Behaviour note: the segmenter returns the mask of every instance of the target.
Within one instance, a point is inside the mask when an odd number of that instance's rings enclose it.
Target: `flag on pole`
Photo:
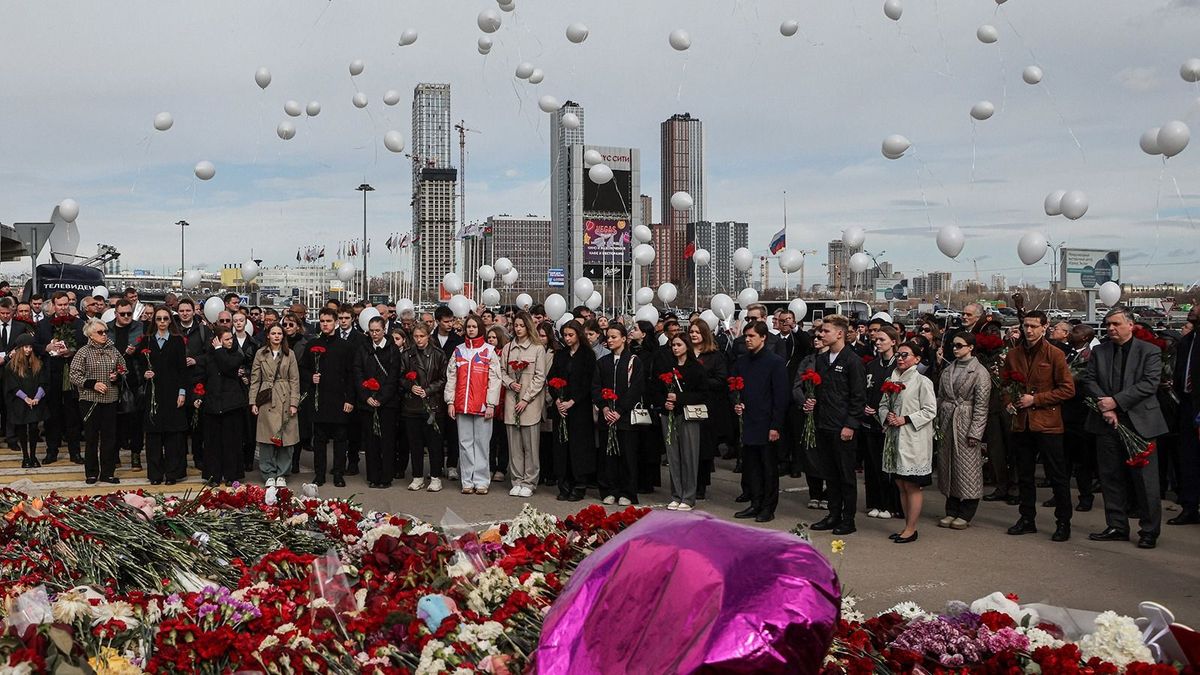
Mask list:
[[[777,254],[786,247],[786,228],[782,229],[773,236],[770,243],[770,250],[772,254]]]
[[[688,242],[684,250],[684,259],[691,259],[696,251],[696,247],[695,242]]]
[[[301,256],[300,249],[298,248],[296,256],[296,261],[299,262],[301,261]]]

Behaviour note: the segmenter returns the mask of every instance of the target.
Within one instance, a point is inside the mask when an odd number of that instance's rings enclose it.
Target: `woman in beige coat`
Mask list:
[[[286,487],[285,477],[292,465],[292,453],[300,440],[297,413],[300,403],[300,389],[298,364],[285,339],[282,327],[277,324],[267,330],[265,345],[256,352],[252,363],[249,399],[252,414],[257,417],[256,432],[260,469],[267,487]],[[260,406],[256,405],[260,392],[270,391],[270,401]]]
[[[962,331],[951,336],[954,361],[944,367],[939,381],[938,400],[939,416],[937,422],[941,429],[942,438],[938,461],[938,482],[940,490],[946,495],[946,516],[939,521],[939,526],[965,530],[973,518],[983,491],[982,464],[982,442],[987,424],[991,382],[989,372],[974,356],[975,336],[968,331]]]
[[[513,323],[514,339],[504,347],[501,356],[501,381],[504,392],[504,418],[509,444],[509,467],[513,483],[509,495],[529,498],[538,484],[540,469],[539,449],[540,441],[540,426],[544,405],[544,390],[549,363],[548,354],[529,314],[523,311],[515,317]]]

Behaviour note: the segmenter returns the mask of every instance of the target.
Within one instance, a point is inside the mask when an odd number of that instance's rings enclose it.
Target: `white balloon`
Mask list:
[[[484,264],[479,267],[477,271],[477,275],[482,282],[489,283],[493,282],[497,274],[495,268],[490,265]]]
[[[599,291],[594,291],[585,302],[585,304],[589,309],[596,310],[603,304],[603,297]]]
[[[403,31],[398,43],[399,46],[407,46],[416,42],[418,38],[418,31],[410,28]]]
[[[728,320],[734,315],[735,307],[733,299],[725,293],[719,293],[712,296],[710,300],[710,308],[717,317],[723,320]]]
[[[667,282],[660,285],[657,291],[657,296],[660,301],[668,305],[675,300],[678,294],[678,290],[676,286],[669,282]]]
[[[396,310],[398,316],[403,316],[415,310],[415,306],[411,299],[406,298],[402,298],[396,302]]]
[[[1144,131],[1139,140],[1139,145],[1143,152],[1152,156],[1162,154],[1158,144],[1158,134],[1161,127],[1155,127]]]
[[[511,286],[515,284],[519,277],[519,273],[516,268],[512,268],[500,278],[502,282],[505,286]]]
[[[778,263],[782,271],[789,274],[798,271],[801,267],[803,263],[803,257],[798,250],[791,248],[786,248],[781,253]]]
[[[110,307],[103,312],[99,319],[105,323],[109,323],[115,320],[116,316],[116,312],[115,308]]]
[[[852,272],[859,273],[866,271],[870,264],[870,258],[865,253],[859,252],[852,255],[849,260],[849,267]]]
[[[539,68],[535,68],[528,78],[529,83],[535,85],[539,84],[543,81],[545,76],[543,71]]]
[[[354,59],[349,65],[349,72],[351,76],[358,76],[365,70],[365,62],[361,59]]]
[[[710,330],[714,332],[717,330],[719,323],[719,319],[715,313],[710,309],[705,309],[701,313],[699,318],[707,324]]]
[[[566,37],[571,43],[578,44],[583,43],[589,35],[589,29],[582,23],[576,22],[568,25],[566,29]]]
[[[480,30],[486,33],[494,33],[501,27],[501,16],[496,10],[488,8],[480,12],[477,17],[477,24]]]
[[[1160,151],[1165,157],[1172,157],[1183,151],[1187,146],[1190,140],[1190,130],[1184,122],[1176,120],[1164,124],[1160,129],[1157,136],[1157,144]]]
[[[654,248],[648,244],[640,244],[635,246],[632,252],[633,258],[635,263],[644,267],[652,264],[656,254]]]
[[[1018,256],[1025,265],[1032,265],[1038,263],[1046,255],[1048,242],[1045,236],[1041,232],[1035,231],[1029,231],[1022,235],[1018,243]]]
[[[320,102],[316,101],[310,101],[306,106],[305,111],[308,117],[315,117],[319,115],[321,111],[321,106]]]
[[[857,248],[862,246],[865,241],[866,234],[864,228],[857,226],[851,226],[842,231],[842,240],[845,245],[850,248]]]
[[[380,312],[374,307],[366,307],[359,312],[358,321],[359,326],[365,333],[369,332],[370,319],[381,316]]]
[[[287,115],[293,117],[297,117],[301,115],[303,111],[300,103],[294,100],[287,100],[284,105],[284,110]]]
[[[561,106],[557,98],[549,95],[546,95],[539,98],[538,105],[543,112],[550,113],[557,111]]]
[[[563,313],[559,318],[555,320],[555,326],[556,330],[561,330],[564,325],[570,321],[574,320],[574,316],[570,313]]]
[[[212,323],[216,323],[220,314],[225,308],[223,300],[217,296],[211,296],[204,301],[203,308],[203,313],[208,322]]]
[[[951,258],[955,258],[960,254],[964,247],[965,243],[965,238],[963,232],[957,225],[950,224],[942,227],[937,234],[936,241],[938,249],[945,255]]]
[[[591,181],[597,184],[605,184],[611,181],[613,177],[613,173],[610,167],[605,164],[594,164],[589,170],[588,174]]]
[[[260,271],[259,265],[252,260],[248,260],[243,263],[241,267],[241,275],[243,280],[247,282],[253,281],[258,275]]]
[[[280,139],[289,140],[295,136],[296,130],[295,124],[288,120],[283,120],[277,127],[277,134]]]
[[[585,166],[589,167],[603,163],[603,158],[599,151],[593,149],[585,150],[583,157]]]
[[[1077,190],[1073,190],[1065,193],[1060,203],[1060,207],[1062,215],[1071,220],[1077,220],[1086,214],[1089,205],[1087,196],[1084,192]]]
[[[522,310],[527,310],[533,305],[533,299],[528,293],[521,293],[516,297],[515,302],[516,307]]]
[[[368,100],[366,94],[362,92],[357,92],[352,98],[352,102],[354,106],[360,109],[365,108],[368,104]]]
[[[339,280],[343,282],[347,282],[354,278],[356,271],[355,265],[351,262],[348,261],[343,263],[337,268],[336,275]]]
[[[97,286],[92,289],[90,295],[91,297],[100,296],[108,300],[109,294],[109,289],[105,286]]]
[[[978,102],[972,106],[970,113],[971,117],[980,121],[986,120],[993,116],[995,111],[995,107],[993,103],[986,100]]]
[[[401,132],[394,130],[390,130],[385,133],[384,142],[385,147],[390,151],[394,153],[398,153],[403,152],[405,145],[405,139]]]
[[[170,129],[173,125],[173,118],[170,112],[160,112],[155,117],[153,123],[154,128],[159,131],[165,131]]]
[[[567,305],[566,299],[560,294],[555,293],[547,296],[544,301],[543,305],[546,311],[546,316],[551,320],[556,322],[566,313]]]
[[[638,225],[633,228],[632,235],[634,242],[639,243],[651,243],[653,236],[652,230],[647,225]]]
[[[61,201],[57,206],[59,214],[65,222],[70,223],[75,222],[80,212],[80,208],[76,200],[68,198]]]
[[[799,31],[799,22],[794,19],[789,19],[782,22],[779,29],[781,34],[786,37],[794,36]]]
[[[1181,65],[1180,72],[1181,77],[1186,81],[1192,83],[1200,81],[1200,58],[1189,58]]]
[[[1040,67],[1031,65],[1025,68],[1022,73],[1022,78],[1025,83],[1032,85],[1038,84],[1043,78],[1044,73]]]
[[[194,173],[196,177],[202,180],[209,180],[215,176],[215,167],[212,162],[205,160],[196,164],[194,168]]]
[[[182,287],[189,290],[197,288],[200,285],[202,278],[201,272],[197,270],[188,270],[184,272],[182,279]]]
[[[483,290],[481,297],[483,304],[489,306],[494,306],[500,304],[501,295],[499,290],[495,288],[488,288]]]
[[[901,17],[903,10],[900,0],[886,0],[884,4],[883,10],[886,17],[894,21],[898,21]]]
[[[507,3],[503,2],[499,3],[499,7],[502,11],[507,12],[511,12],[515,10],[515,0],[511,0]]]
[[[520,79],[528,79],[534,70],[534,65],[529,62],[520,62],[516,68],[515,72],[515,76]]]
[[[679,211],[683,211],[692,208],[694,201],[690,194],[685,191],[676,191],[670,198],[670,203],[673,209]]]
[[[468,298],[460,294],[452,296],[447,303],[454,316],[458,318],[466,317],[470,312],[470,302]]]
[[[997,42],[999,35],[997,29],[993,26],[989,24],[981,25],[977,30],[977,37],[979,41],[985,44],[991,44]]]
[[[443,288],[450,294],[457,294],[462,292],[464,287],[464,283],[460,276],[454,272],[449,272],[444,275],[442,282]]]
[[[756,289],[748,287],[739,292],[737,298],[737,302],[742,308],[746,308],[750,305],[758,302],[759,298],[759,295]]]
[[[1120,285],[1113,281],[1106,281],[1099,287],[1098,292],[1099,299],[1106,305],[1113,307],[1120,301],[1122,294],[1122,289]]]
[[[706,249],[701,248],[694,251],[692,259],[694,264],[699,267],[703,267],[708,266],[711,260],[711,253]]]
[[[493,40],[487,36],[480,36],[477,41],[477,49],[481,55],[487,55],[491,50],[493,46]]]
[[[644,305],[637,310],[635,314],[635,321],[647,321],[655,325],[660,317],[658,309],[652,305]]]
[[[1047,216],[1056,216],[1062,214],[1061,202],[1066,192],[1065,190],[1056,190],[1047,195],[1044,201],[1044,210]]]
[[[886,137],[883,142],[882,147],[882,151],[885,157],[889,159],[899,159],[911,146],[911,142],[903,135],[894,134]]]
[[[574,130],[580,127],[581,122],[578,116],[574,113],[569,112],[562,114],[561,121],[565,128]]]
[[[808,310],[806,302],[800,298],[796,298],[791,300],[788,307],[793,314],[797,323],[800,324],[805,320]]]
[[[669,36],[669,42],[672,48],[678,51],[684,51],[690,48],[691,44],[690,36],[686,30],[678,29],[671,32]]]
[[[573,284],[573,292],[575,299],[579,302],[584,302],[590,297],[594,289],[594,285],[591,279],[584,277],[578,277]]]
[[[393,106],[399,103],[401,96],[399,91],[393,89],[385,92],[383,99],[384,105]]]
[[[635,302],[639,305],[644,305],[653,302],[654,296],[654,289],[647,287],[640,287],[635,293]]]
[[[261,67],[256,70],[254,78],[256,83],[260,88],[265,90],[269,85],[272,79],[270,71],[265,67]]]
[[[735,269],[740,272],[748,272],[754,264],[754,256],[750,249],[744,247],[740,247],[733,252],[732,258]]]
[[[513,269],[513,264],[509,258],[501,257],[495,261],[494,266],[495,273],[502,277]]]

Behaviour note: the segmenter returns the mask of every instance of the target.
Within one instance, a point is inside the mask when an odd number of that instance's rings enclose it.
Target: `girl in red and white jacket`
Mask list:
[[[463,324],[465,342],[454,349],[448,362],[445,395],[449,417],[456,422],[458,431],[460,475],[463,494],[487,494],[490,483],[489,451],[493,420],[501,391],[501,376],[500,359],[494,348],[485,341],[484,328],[481,319],[475,315],[468,315]]]

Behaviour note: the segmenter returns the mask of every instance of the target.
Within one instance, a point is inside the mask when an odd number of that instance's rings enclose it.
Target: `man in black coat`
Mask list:
[[[29,325],[21,321],[14,321],[16,302],[11,296],[0,297],[0,369],[7,365],[9,353],[13,350],[13,345],[19,336],[31,331]],[[3,415],[4,437],[9,448],[14,449],[18,448],[15,428],[7,412],[8,401],[0,396],[0,411]]]
[[[453,330],[454,316],[450,308],[445,305],[439,305],[434,312],[434,329],[431,338],[434,345],[442,349],[448,360],[452,360],[454,351],[458,345],[463,344],[463,337]],[[448,424],[443,435],[445,444],[444,453],[447,477],[451,479],[458,479],[459,450],[457,424]]]
[[[43,359],[47,380],[45,403],[50,407],[45,434],[47,449],[43,464],[51,464],[57,461],[59,447],[65,437],[71,463],[84,464],[80,449],[82,424],[77,395],[73,388],[64,382],[64,375],[77,348],[85,344],[86,339],[83,333],[84,322],[70,313],[70,298],[66,293],[59,291],[52,296],[53,314],[47,316],[38,324],[35,342],[35,351]]]
[[[194,386],[201,381],[204,371],[204,356],[211,347],[212,333],[197,315],[194,301],[189,298],[178,300],[176,321],[179,334],[184,338],[186,349],[186,373],[187,395],[186,408],[191,411],[195,398]],[[202,414],[190,431],[190,438],[194,467],[203,470],[203,457],[204,439],[203,426],[204,422]]]
[[[329,308],[322,308],[319,317],[320,334],[310,342],[300,364],[302,380],[312,383],[311,397],[313,423],[314,483],[319,486],[325,483],[327,458],[326,451],[329,440],[333,440],[334,454],[332,472],[335,486],[343,488],[348,446],[348,430],[356,398],[356,388],[353,379],[354,352],[349,342],[336,335],[336,311]]]
[[[744,326],[748,326],[755,322],[765,322],[767,314],[766,306],[759,303],[748,305]],[[743,334],[732,341],[732,346],[734,359],[746,354],[748,350],[743,327]],[[768,332],[765,345],[768,352],[779,354],[778,342],[780,337]]]
[[[776,326],[779,334],[775,344],[775,353],[785,360],[788,384],[793,382],[800,363],[805,357],[813,351],[812,340],[806,332],[797,329],[794,314],[789,308],[776,313]],[[798,478],[803,470],[803,452],[798,446],[802,421],[802,417],[794,406],[789,405],[780,443],[779,457],[780,461],[779,471],[780,475],[786,473]]]
[[[134,319],[134,306],[128,299],[120,298],[114,310],[114,319],[108,323],[109,337],[128,363],[132,362],[143,333],[144,323]],[[142,419],[144,412],[140,405],[135,405],[133,410],[122,412],[119,404],[117,422],[118,448],[128,448],[131,452],[131,469],[142,469],[141,458],[144,440]],[[136,395],[140,387],[140,382],[136,376],[126,376],[123,386],[131,389]]]
[[[357,355],[368,348],[371,344],[371,340],[357,325],[356,313],[351,306],[343,304],[337,308],[337,318],[338,326],[335,334],[350,345],[353,354]],[[353,476],[359,473],[360,452],[364,442],[362,420],[364,413],[368,411],[360,404],[353,413],[348,432],[349,438],[347,464],[345,475]]]
[[[1179,402],[1178,412],[1180,480],[1179,501],[1183,512],[1167,521],[1168,525],[1200,524],[1200,450],[1196,419],[1200,409],[1200,340],[1197,336],[1197,330],[1193,330],[1179,341],[1176,347],[1172,388]],[[1189,312],[1187,320],[1195,326],[1200,326],[1200,305],[1194,305]]]
[[[765,347],[769,332],[764,322],[757,321],[747,325],[742,337],[747,350],[734,364],[731,375],[742,378],[744,387],[733,411],[743,419],[742,447],[744,477],[750,500],[750,506],[734,515],[738,518],[753,518],[758,522],[769,522],[773,520],[779,492],[777,447],[784,426],[786,411],[790,403],[785,360]]]
[[[368,341],[357,353],[354,374],[354,382],[357,389],[362,441],[365,451],[368,486],[372,488],[389,488],[395,471],[395,447],[400,403],[398,379],[402,376],[400,351],[386,333],[386,320],[381,317],[374,317],[369,322]]]

